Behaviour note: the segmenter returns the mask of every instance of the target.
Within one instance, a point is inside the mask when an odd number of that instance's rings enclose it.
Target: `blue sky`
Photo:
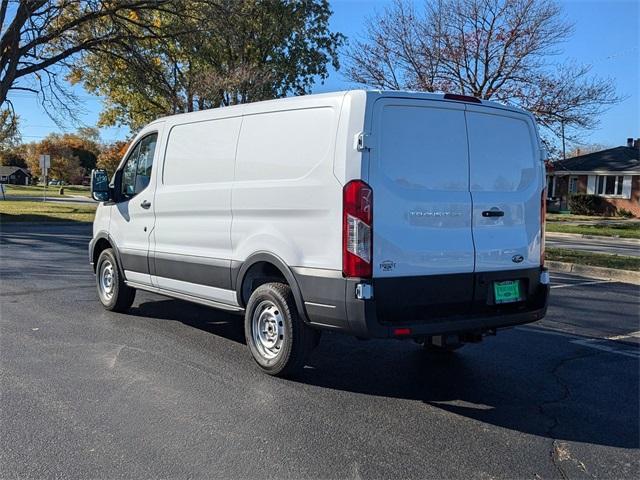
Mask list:
[[[599,129],[584,135],[586,142],[615,146],[624,144],[627,137],[640,137],[640,122],[639,33],[640,3],[636,0],[566,0],[561,2],[566,18],[575,24],[574,34],[563,46],[563,53],[557,60],[574,60],[579,63],[593,65],[592,73],[601,77],[608,78],[615,82],[619,95],[626,97],[624,101],[613,107],[602,116]],[[363,33],[363,24],[366,17],[386,6],[388,0],[330,0],[334,13],[331,23],[333,30],[342,32],[350,38],[354,38]],[[37,141],[51,132],[60,130],[40,107],[35,96],[24,92],[18,92],[9,96],[21,118],[21,129],[24,141]],[[83,103],[85,112],[81,120],[88,126],[94,125],[102,105],[100,99],[92,96],[81,89],[77,89],[78,96]],[[314,92],[320,92],[349,89],[356,86],[345,80],[340,72],[332,72],[325,84],[316,86]],[[106,141],[126,138],[129,131],[125,128],[102,129],[102,138]],[[67,125],[69,131],[75,130],[75,125]],[[421,0],[415,0],[418,5]]]

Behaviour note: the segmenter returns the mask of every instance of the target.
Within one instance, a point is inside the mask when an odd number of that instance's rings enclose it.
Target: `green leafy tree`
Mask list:
[[[14,166],[23,168],[27,168],[27,164],[24,157],[19,150],[15,149],[9,149],[7,150],[0,150],[0,165],[5,166]]]
[[[13,113],[11,109],[5,109],[0,111],[0,150],[5,150],[19,145],[21,138],[19,131],[19,117]]]
[[[0,0],[0,106],[14,110],[8,96],[11,91],[26,91],[36,93],[47,111],[54,120],[64,120],[75,117],[75,102],[64,81],[68,68],[79,56],[97,49],[108,50],[110,45],[120,42],[134,43],[142,39],[159,36],[152,23],[145,24],[140,19],[147,18],[146,12],[174,14],[179,6],[174,0],[25,0],[18,1]]]
[[[338,50],[345,38],[329,29],[330,9],[327,0],[223,0],[215,1],[179,0],[175,2],[181,15],[158,14],[152,11],[142,12],[141,23],[152,24],[163,39],[149,38],[132,43],[123,42],[93,51],[79,60],[68,78],[73,82],[81,82],[87,90],[105,97],[105,106],[100,118],[100,125],[126,125],[135,131],[150,120],[165,115],[261,100],[308,93],[317,80],[324,81],[328,75],[328,64],[338,68]]]

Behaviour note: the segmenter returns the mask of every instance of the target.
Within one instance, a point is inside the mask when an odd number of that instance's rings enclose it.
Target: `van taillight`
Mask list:
[[[444,99],[460,101],[474,103],[482,103],[482,101],[476,97],[464,95],[448,93],[444,95]]]
[[[545,255],[545,241],[546,219],[546,189],[543,189],[541,196],[541,209],[540,216],[541,228],[540,257],[540,265],[544,267]]]
[[[372,273],[372,211],[373,193],[371,187],[358,179],[345,184],[343,191],[343,276],[348,277],[371,277]]]

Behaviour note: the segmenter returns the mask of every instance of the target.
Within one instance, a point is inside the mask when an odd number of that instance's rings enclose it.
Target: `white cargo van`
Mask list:
[[[545,315],[549,286],[544,264],[544,156],[532,114],[517,109],[464,96],[375,91],[349,91],[262,102],[166,117],[147,125],[135,138],[110,183],[104,171],[92,172],[92,194],[99,201],[89,250],[101,302],[109,310],[126,311],[139,289],[244,314],[246,342],[255,361],[269,374],[286,375],[301,367],[308,352],[317,344],[321,330],[332,330],[366,338],[412,338],[431,350],[451,350],[503,327],[535,321]]]

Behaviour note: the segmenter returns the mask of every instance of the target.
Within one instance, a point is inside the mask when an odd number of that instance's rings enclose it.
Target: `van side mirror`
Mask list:
[[[93,169],[91,173],[91,195],[94,200],[102,202],[110,200],[109,178],[106,170],[102,169]]]

